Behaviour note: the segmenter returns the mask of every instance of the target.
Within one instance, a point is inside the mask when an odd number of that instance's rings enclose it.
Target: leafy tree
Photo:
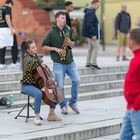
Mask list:
[[[37,5],[42,6],[46,5],[47,6],[57,6],[55,5],[59,6],[63,5],[65,1],[66,0],[36,0]]]

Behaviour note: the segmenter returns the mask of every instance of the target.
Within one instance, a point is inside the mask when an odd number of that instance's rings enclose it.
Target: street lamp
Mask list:
[[[105,18],[106,20],[105,11],[105,0],[101,0],[101,41],[103,49],[104,52],[105,50]]]

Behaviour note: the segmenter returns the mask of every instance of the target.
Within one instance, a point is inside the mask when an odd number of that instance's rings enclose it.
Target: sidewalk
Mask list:
[[[47,105],[43,105],[41,109],[41,117],[43,117],[42,125],[40,126],[36,126],[33,124],[33,120],[31,117],[28,122],[29,123],[25,123],[25,118],[17,118],[17,120],[14,119],[15,115],[16,116],[20,109],[12,109],[0,110],[0,120],[1,124],[0,131],[0,140],[21,140],[39,138],[50,137],[53,135],[63,135],[73,133],[76,135],[77,132],[79,136],[80,131],[84,133],[85,134],[90,135],[90,127],[93,131],[94,128],[97,132],[97,135],[101,129],[101,128],[105,128],[105,131],[108,131],[109,134],[111,130],[113,131],[117,131],[116,133],[120,132],[119,131],[119,126],[118,125],[122,122],[122,118],[124,114],[125,108],[125,103],[124,99],[121,95],[120,97],[115,97],[103,99],[96,100],[80,101],[78,103],[80,114],[79,115],[75,114],[69,107],[69,114],[65,116],[66,115],[61,115],[60,109],[58,105],[56,111],[58,115],[62,116],[63,121],[59,122],[48,122],[47,120],[47,116],[49,108]],[[99,49],[98,61],[98,65],[102,67],[113,66],[120,66],[118,65],[127,66],[129,63],[129,61],[121,61],[117,62],[115,52],[116,54],[116,48],[113,46],[108,46],[105,52],[102,51],[102,48]],[[74,57],[76,65],[79,67],[83,67],[85,66],[87,50],[87,46],[85,46],[81,47],[73,48]],[[43,58],[43,59],[51,68],[52,70],[52,60],[51,60],[49,55]],[[129,50],[127,53],[130,59],[132,55]],[[34,113],[32,110],[30,115],[34,115]],[[9,69],[10,72],[14,71],[16,70],[11,70]],[[1,72],[5,72],[8,70],[4,70]],[[107,129],[110,125],[111,129]],[[24,113],[26,113],[26,110],[24,110]],[[15,71],[19,71],[19,69],[17,70]],[[78,139],[73,139],[76,140]],[[112,140],[114,139],[109,139]]]
[[[62,116],[63,121],[59,122],[48,122],[47,119],[48,110],[48,106],[44,105],[41,110],[41,117],[43,117],[42,125],[40,126],[35,126],[33,123],[33,119],[29,119],[28,123],[25,123],[25,118],[17,118],[17,120],[14,119],[14,118],[18,112],[19,111],[14,111],[8,114],[8,111],[0,111],[0,122],[1,120],[0,139],[3,140],[18,140],[29,139],[37,137],[49,136],[60,133],[74,132],[82,129],[86,127],[88,128],[92,127],[94,128],[98,128],[102,123],[106,126],[107,126],[111,123],[113,126],[113,123],[121,123],[125,108],[125,103],[123,98],[121,97],[115,97],[111,98],[105,99],[86,101],[78,102],[80,113],[79,115],[75,114],[69,107],[69,114],[67,115],[61,115],[59,107],[57,106],[56,112],[61,116]]]
[[[116,59],[116,48],[117,50],[116,46],[108,46],[107,44],[105,52],[104,50],[103,52],[102,46],[99,46],[98,56],[97,59],[97,63],[100,67],[109,66],[128,65],[129,63],[129,61],[121,61],[117,62]],[[79,67],[85,67],[86,62],[86,58],[88,50],[88,45],[86,44],[82,45],[84,46],[74,47],[73,50],[74,60],[78,68]],[[52,64],[53,64],[51,59],[49,55],[45,56],[42,57],[44,58],[42,58],[45,64],[46,63],[52,70]],[[0,70],[0,72],[11,71],[11,72],[14,71],[22,71],[19,68],[15,69],[11,69],[10,70],[9,65],[7,65],[7,68],[3,70]],[[127,57],[130,58],[133,56],[133,55],[129,49],[127,47]]]
[[[101,45],[99,48],[97,60],[97,64],[101,67],[108,66],[113,66],[124,65],[128,65],[129,63],[129,61],[121,61],[117,62],[116,59],[116,48],[117,50],[116,46],[106,46],[106,50],[104,52]],[[86,44],[82,45],[84,46],[78,47],[73,48],[74,60],[77,66],[80,67],[84,67],[86,63],[86,58],[88,49],[88,45]],[[49,55],[43,57],[43,61],[49,65],[51,68],[52,66],[52,62]],[[127,47],[127,57],[130,59],[133,55],[129,49]]]

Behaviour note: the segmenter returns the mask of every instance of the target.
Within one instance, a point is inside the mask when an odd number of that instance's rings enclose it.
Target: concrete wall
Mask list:
[[[131,14],[132,20],[132,28],[137,27],[138,27],[138,23],[140,20],[140,12],[139,8],[140,4],[140,0],[104,0],[105,2],[105,6],[104,4],[105,10],[105,14],[104,12],[105,18],[105,40],[107,44],[109,44],[116,43],[115,34],[114,25],[114,21],[117,14],[120,10],[121,4],[123,3],[127,4],[128,8],[128,12]],[[90,4],[92,0],[71,0],[73,3],[75,7],[80,7],[84,8],[87,4]],[[102,9],[99,9],[97,13],[99,20],[102,18],[100,18],[101,14],[100,16],[100,10]]]
[[[105,23],[105,35],[106,43],[116,43],[115,39],[114,38],[115,31],[114,28],[114,24],[115,18],[117,14],[120,11],[121,7],[120,9],[122,2],[122,1],[118,0],[109,0],[111,1],[106,1],[105,6],[105,14],[106,18]],[[140,1],[138,0],[129,0],[125,1],[125,0],[123,1],[126,5],[127,3],[128,8],[128,12],[130,13],[132,20],[132,28],[137,27],[138,27],[138,23],[140,20],[140,14],[139,9]]]

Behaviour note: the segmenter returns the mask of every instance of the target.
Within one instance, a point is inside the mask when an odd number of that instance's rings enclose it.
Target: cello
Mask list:
[[[46,80],[45,84],[44,85],[44,80],[40,75],[36,69],[33,73],[33,75],[38,84],[40,89],[41,89],[46,86],[48,88],[45,90],[41,90],[42,92],[42,99],[44,103],[50,105],[55,104],[55,105],[61,102],[64,98],[64,97],[56,83],[55,79],[51,71],[47,65],[43,65],[40,61],[40,60],[37,55],[37,54],[35,55],[38,61],[39,66],[42,70],[42,71],[45,76]]]

